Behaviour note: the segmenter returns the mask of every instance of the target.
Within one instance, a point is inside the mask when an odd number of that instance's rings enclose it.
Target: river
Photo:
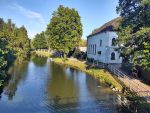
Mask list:
[[[28,61],[21,62],[19,61],[14,63],[14,64],[9,70],[10,76],[11,76],[10,80],[6,84],[1,92],[0,107],[0,113],[122,113],[120,103],[120,96],[115,93],[105,84],[100,83],[91,76],[86,74],[86,73],[56,64],[49,59],[35,56],[34,56]]]

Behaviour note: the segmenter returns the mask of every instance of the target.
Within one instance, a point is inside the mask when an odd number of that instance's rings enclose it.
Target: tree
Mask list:
[[[26,56],[26,53],[27,55],[30,50],[30,41],[28,37],[26,28],[23,26],[20,28],[19,29],[17,36],[17,37],[19,44],[18,48],[22,50],[20,51],[24,51]]]
[[[30,49],[30,40],[28,38],[27,31],[25,27],[23,25],[21,28],[17,28],[14,23],[12,23],[11,19],[7,19],[9,20],[6,22],[1,18],[0,19],[0,81],[5,79],[6,75],[5,71],[6,71],[8,67],[12,64],[15,58],[15,57],[19,56],[20,58],[20,55],[25,56],[27,55]],[[1,81],[0,84],[1,86]]]
[[[79,46],[84,47],[88,46],[87,45],[87,40],[83,39],[81,39],[80,43],[79,41]]]
[[[70,51],[74,49],[77,45],[78,47],[82,34],[82,26],[80,17],[78,13],[75,9],[71,9],[67,7],[63,7],[62,5],[56,10],[58,11],[54,11],[52,18],[48,26],[47,25],[46,33],[48,37],[49,45],[51,49],[61,52],[64,52],[66,54]]]
[[[43,32],[41,33],[36,35],[35,38],[34,38],[32,43],[35,49],[47,49],[48,47],[47,41],[45,35],[45,33]]]
[[[129,58],[133,64],[136,65],[143,67],[145,69],[150,69],[150,1],[148,0],[119,0],[119,5],[117,8],[117,12],[121,14],[119,15],[123,18],[122,19],[119,29],[118,36],[119,34],[118,44],[121,50],[121,53],[123,57],[127,61]]]
[[[122,21],[121,25],[122,27],[126,27],[130,25],[132,28],[134,33],[139,30],[142,28],[140,27],[149,27],[150,25],[150,1],[148,0],[119,0],[119,6],[117,8],[117,12],[120,13],[121,18],[122,16]]]

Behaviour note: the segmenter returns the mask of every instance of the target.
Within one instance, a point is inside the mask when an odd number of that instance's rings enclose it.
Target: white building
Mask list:
[[[80,51],[85,53],[87,51],[87,47],[80,47],[82,46],[78,47],[78,48]]]
[[[87,38],[87,56],[88,58],[92,58],[97,61],[104,63],[122,63],[122,58],[121,58],[119,53],[120,52],[116,51],[116,48],[118,47],[115,43],[116,38],[118,37],[116,31],[113,29],[116,28],[118,26],[121,19],[120,17],[119,17],[115,19],[110,21],[99,28],[93,31],[92,34],[90,34]]]

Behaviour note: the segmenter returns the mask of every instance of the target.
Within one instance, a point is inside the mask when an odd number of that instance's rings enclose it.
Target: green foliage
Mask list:
[[[122,16],[121,26],[120,24],[118,35],[119,35],[118,44],[121,49],[122,55],[125,61],[131,60],[130,62],[136,65],[142,66],[145,69],[150,69],[150,1],[148,0],[119,0],[119,5],[117,8],[118,13],[120,13],[121,18]]]
[[[28,54],[28,53],[30,49],[30,41],[28,37],[26,28],[23,26],[19,28],[16,27],[15,24],[12,23],[10,18],[8,21],[9,22],[4,22],[3,19],[0,19],[0,37],[5,39],[6,40],[8,44],[7,43],[7,48],[15,52],[16,54],[23,51],[25,52],[25,55]]]
[[[140,30],[141,27],[149,27],[150,25],[150,1],[148,0],[119,0],[119,6],[117,8],[117,12],[121,14],[120,15],[122,18],[123,16],[121,26],[124,27],[126,27],[130,25],[132,28],[134,33],[135,32],[139,30]]]
[[[65,53],[66,54],[71,50],[73,50],[77,45],[78,47],[82,34],[82,26],[79,14],[78,13],[75,9],[71,9],[67,7],[59,6],[59,8],[53,13],[53,17],[52,17],[51,21],[47,27],[46,34],[47,34],[50,48],[57,51],[61,51]]]
[[[22,54],[23,52],[23,55],[27,55],[29,53],[30,47],[30,40],[28,38],[26,29],[23,25],[21,28],[17,28],[14,23],[12,23],[11,19],[7,19],[9,20],[6,22],[1,18],[0,19],[0,80],[2,79],[4,80],[6,76],[5,72],[6,70],[9,66],[14,60],[15,59],[15,55],[18,56],[20,56],[20,52]]]
[[[84,47],[88,46],[87,45],[87,40],[81,39],[80,43],[79,41],[79,46]]]
[[[141,65],[139,66],[146,68],[144,69],[149,69],[150,67],[150,28],[142,28],[141,30],[137,31],[135,35],[135,39],[134,40],[136,41],[137,45],[135,45],[135,48],[131,48],[134,50],[133,55],[133,63],[137,65]]]
[[[6,46],[6,40],[2,38],[0,38],[0,69],[4,69],[6,67],[7,63],[7,62],[5,58],[5,56],[6,56],[8,52],[5,46]]]
[[[47,49],[48,47],[47,39],[46,38],[44,32],[41,33],[36,35],[35,38],[34,38],[32,43],[34,48],[37,49]]]

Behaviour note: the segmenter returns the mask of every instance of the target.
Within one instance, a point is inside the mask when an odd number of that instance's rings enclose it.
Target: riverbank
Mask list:
[[[41,56],[50,57],[52,55],[47,51],[33,51],[32,54],[35,54]]]
[[[73,60],[70,59],[64,60],[60,58],[53,58],[53,61],[58,64],[66,65],[79,70],[87,73],[88,74],[93,76],[101,82],[104,82],[108,84],[113,90],[121,92],[119,91],[122,91],[123,88],[121,84],[114,78],[113,77],[109,72],[104,69],[95,69],[97,68],[88,69],[88,70],[86,69],[87,65],[85,64],[86,63],[75,59]]]
[[[88,69],[88,70],[86,69],[87,65],[86,66],[85,62],[80,61],[76,59],[70,60],[72,59],[63,60],[65,59],[59,58],[53,58],[53,61],[58,64],[65,65],[67,65],[71,67],[87,73],[88,74],[93,76],[101,82],[104,82],[110,86],[113,90],[121,92],[123,88],[123,87],[107,70],[103,69],[95,69],[97,68]],[[42,51],[34,51],[31,53],[33,53],[40,56],[50,57],[52,55],[48,52]]]

